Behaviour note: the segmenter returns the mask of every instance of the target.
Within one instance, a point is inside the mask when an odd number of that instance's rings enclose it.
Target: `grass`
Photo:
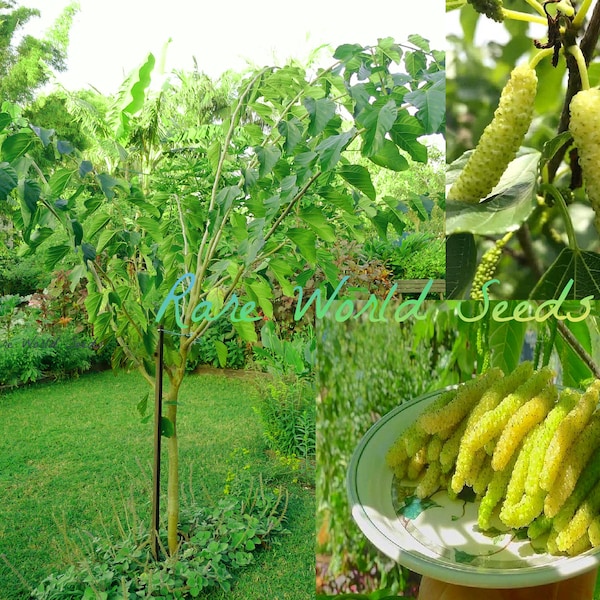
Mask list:
[[[0,599],[19,600],[29,597],[25,582],[32,587],[50,573],[63,568],[73,556],[65,537],[81,532],[119,537],[115,516],[131,518],[132,508],[126,509],[130,497],[139,518],[147,519],[149,514],[152,432],[150,423],[142,424],[135,405],[148,389],[137,374],[90,374],[73,381],[37,385],[7,393],[0,397],[0,498]],[[268,597],[281,599],[314,599],[314,492],[310,481],[296,481],[297,475],[266,455],[259,423],[252,407],[255,390],[249,379],[202,374],[188,377],[182,390],[179,417],[180,457],[184,502],[193,496],[199,501],[210,502],[221,497],[228,477],[246,472],[262,475],[267,486],[285,486],[291,492],[286,525],[291,533],[256,556],[256,563],[243,571],[229,598],[236,600]],[[217,600],[226,596],[214,592],[209,598]]]

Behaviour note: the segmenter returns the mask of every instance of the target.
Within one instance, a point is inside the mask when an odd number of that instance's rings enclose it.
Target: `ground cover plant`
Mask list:
[[[484,293],[496,298],[559,298],[564,289],[566,298],[600,297],[598,270],[600,257],[597,178],[598,134],[598,58],[597,43],[600,31],[600,5],[592,2],[545,2],[514,0],[487,2],[447,1],[447,10],[460,9],[460,29],[450,37],[454,73],[448,81],[447,105],[449,118],[447,204],[448,262],[453,297],[483,298]],[[487,42],[474,43],[485,21]],[[485,289],[484,284],[496,276],[500,282]]]
[[[143,424],[131,399],[141,382],[139,375],[106,372],[55,384],[41,384],[1,395],[0,400],[3,412],[0,488],[3,501],[0,511],[0,597],[10,600],[29,598],[25,583],[35,588],[45,576],[62,571],[69,562],[79,557],[92,538],[99,538],[105,548],[117,548],[129,527],[148,526],[151,448],[151,424]],[[314,500],[311,481],[303,478],[297,469],[267,456],[260,423],[254,412],[255,387],[249,378],[218,375],[193,375],[184,386],[181,397],[187,408],[180,425],[187,437],[181,453],[182,469],[186,474],[183,507],[210,512],[222,502],[250,494],[249,484],[260,476],[266,491],[274,495],[287,489],[289,496],[284,525],[290,533],[273,538],[268,547],[253,555],[255,559],[229,593],[213,591],[209,598],[263,598],[263,592],[278,598],[312,598],[314,594]],[[125,544],[126,553],[136,557],[133,546]]]

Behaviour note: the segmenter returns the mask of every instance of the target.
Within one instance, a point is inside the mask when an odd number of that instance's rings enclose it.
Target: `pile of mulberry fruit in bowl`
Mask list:
[[[472,488],[478,500],[478,528],[483,531],[492,529],[492,517],[497,517],[508,529],[525,529],[533,544],[552,554],[576,555],[592,547],[600,547],[600,411],[597,407],[600,399],[600,380],[596,380],[583,392],[554,385],[554,373],[548,366],[535,372],[531,362],[524,362],[507,376],[500,369],[491,369],[471,380],[440,395],[396,441],[387,452],[386,461],[398,481],[416,486],[416,495],[424,499],[446,488],[450,497],[457,497],[466,485]]]

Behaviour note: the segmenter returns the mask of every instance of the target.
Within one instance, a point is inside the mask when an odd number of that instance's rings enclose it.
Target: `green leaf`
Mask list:
[[[469,233],[461,233],[450,235],[446,241],[446,275],[447,295],[449,299],[461,299],[468,288],[474,276],[477,266],[477,248],[474,236]]]
[[[210,145],[207,151],[207,157],[212,168],[213,173],[216,172],[220,161],[221,153],[221,142],[217,139]]]
[[[0,165],[0,200],[6,200],[10,192],[18,186],[18,177],[16,172],[13,167],[8,164],[8,162],[2,162]]]
[[[293,270],[290,265],[288,259],[275,257],[270,259],[269,266],[275,275],[276,278],[279,283],[284,294],[289,297],[293,297],[295,295],[294,288],[288,278],[293,275]]]
[[[312,136],[316,136],[322,132],[330,121],[336,114],[336,104],[330,98],[324,98],[316,99],[308,97],[303,100],[303,103],[309,114],[310,118],[308,129],[308,134]]]
[[[54,229],[47,227],[42,227],[34,230],[30,236],[28,242],[31,248],[36,248],[40,245],[46,240],[54,234]]]
[[[423,52],[419,50],[420,51],[405,52],[404,57],[405,67],[408,73],[415,79],[419,79],[420,74],[426,69],[427,65],[427,61],[426,56]]]
[[[348,191],[344,190],[334,189],[330,187],[322,187],[317,192],[326,202],[347,212],[353,215],[354,213],[354,205],[352,197]]]
[[[12,118],[10,114],[6,112],[0,112],[0,131],[2,131],[6,129],[12,122]]]
[[[2,160],[10,163],[26,153],[33,144],[33,139],[30,133],[21,132],[7,137],[2,144],[0,152]]]
[[[576,388],[581,388],[583,382],[591,378],[593,374],[589,368],[576,353],[570,344],[564,341],[562,335],[556,338],[556,350],[561,362],[563,377],[563,385]],[[588,326],[584,323],[572,323],[565,321],[567,326],[588,352],[591,350],[591,343],[588,344],[584,343],[590,341]],[[587,336],[583,334],[581,327],[576,328],[572,327],[573,325],[582,326],[586,329]]]
[[[137,80],[131,88],[130,92],[132,101],[122,110],[130,115],[134,115],[140,111],[143,108],[145,100],[145,90],[150,85],[151,79],[151,74],[155,65],[155,58],[153,54],[149,54],[147,60],[140,68],[137,75]]]
[[[94,337],[101,341],[108,339],[106,338],[114,339],[114,334],[111,327],[112,317],[111,312],[104,312],[97,315],[94,322]]]
[[[409,193],[408,203],[410,207],[417,215],[420,221],[425,222],[429,220],[430,216],[430,211],[427,210],[424,204],[424,199],[428,201],[427,197],[416,194],[413,192]]]
[[[97,252],[102,252],[109,244],[119,231],[117,230],[110,230],[106,229],[100,233],[97,243]]]
[[[488,200],[478,204],[452,201],[447,201],[446,220],[446,232],[450,234],[462,232],[469,232],[483,236],[503,234],[518,229],[529,218],[536,206],[535,196],[540,154],[537,150],[524,149],[521,154],[510,163],[498,184],[492,191]],[[455,181],[472,151],[469,151],[448,167],[446,181],[447,189]]]
[[[397,64],[400,64],[401,59],[402,55],[402,50],[400,46],[395,42],[394,38],[390,37],[379,39],[377,47],[385,56]]]
[[[99,211],[90,218],[85,222],[86,232],[87,238],[91,239],[109,223],[111,222],[111,218],[103,211]]]
[[[298,248],[300,252],[309,263],[314,264],[316,261],[316,236],[314,232],[306,229],[297,228],[293,228],[288,230],[287,234],[289,238]]]
[[[74,152],[75,149],[73,145],[69,142],[65,140],[58,140],[57,143],[57,149],[60,154],[63,154],[68,155]]]
[[[52,271],[61,259],[62,260],[71,251],[71,247],[67,244],[62,244],[49,247],[46,251],[45,255],[44,266],[48,271]]]
[[[346,62],[350,60],[355,56],[363,52],[363,47],[357,44],[344,44],[337,47],[334,54],[334,58],[341,61]]]
[[[113,200],[115,197],[115,191],[116,187],[120,184],[119,180],[105,173],[97,174],[97,178],[100,184],[102,190],[104,194],[108,200]]]
[[[34,132],[40,139],[44,147],[46,147],[51,143],[51,139],[55,132],[53,129],[46,129],[32,125],[29,125]]]
[[[277,127],[280,134],[285,137],[286,141],[284,147],[286,153],[291,153],[301,141],[303,132],[303,126],[301,122],[298,118],[294,117],[287,121],[280,121]]]
[[[249,194],[251,189],[255,186],[258,180],[258,171],[252,168],[248,168],[243,171],[244,184],[243,187],[245,193]]]
[[[101,293],[90,291],[87,296],[84,302],[88,316],[89,321],[94,324],[102,303],[103,297]]]
[[[137,218],[136,223],[140,227],[142,231],[146,232],[152,239],[158,243],[162,242],[163,238],[160,228],[160,223],[150,217],[141,216]]]
[[[259,305],[267,317],[272,318],[273,316],[273,306],[271,300],[273,293],[272,289],[268,281],[259,277],[255,281],[248,280],[246,283],[248,293],[253,301]]]
[[[369,171],[364,167],[360,165],[343,165],[337,172],[351,185],[366,195],[371,200],[375,201],[377,195],[371,179]]]
[[[78,170],[78,173],[81,178],[83,178],[94,170],[92,163],[89,161],[85,160],[80,163]]]
[[[544,144],[541,156],[541,167],[553,158],[556,154],[565,144],[569,144],[572,140],[572,136],[570,132],[563,132],[553,138]]]
[[[317,234],[320,238],[327,242],[332,243],[336,240],[336,235],[334,229],[320,209],[314,205],[310,205],[300,210],[300,218],[310,226]]]
[[[370,157],[378,153],[381,149],[384,143],[386,134],[390,131],[396,120],[398,111],[394,100],[389,100],[382,106],[378,102],[365,108],[359,117],[359,122],[367,129],[363,135],[363,140],[362,155]]]
[[[82,600],[97,600],[98,596],[95,592],[93,588],[86,586],[84,593],[82,597]]]
[[[339,161],[341,156],[341,152],[345,149],[355,135],[355,131],[349,131],[344,133],[338,134],[325,139],[315,149],[319,156],[322,170],[326,172],[334,168]]]
[[[411,520],[416,519],[421,513],[429,508],[441,506],[439,504],[429,498],[421,499],[415,495],[414,496],[410,496],[404,499],[404,504],[397,511],[399,515],[402,515]]]
[[[430,45],[428,40],[417,34],[412,34],[407,37],[409,42],[426,52],[430,52]]]
[[[488,341],[491,354],[491,366],[500,368],[506,373],[510,373],[518,366],[522,351],[527,327],[527,323],[513,320],[503,322],[491,319],[489,321],[489,336]],[[504,314],[512,314],[518,302],[513,300],[508,302],[508,307]]]
[[[173,422],[165,416],[161,416],[161,435],[168,438],[172,437],[175,433],[175,428]]]
[[[446,112],[445,95],[445,83],[442,78],[430,86],[426,86],[405,94],[404,99],[418,109],[417,113],[417,117],[424,127],[427,133],[437,133],[444,121]]]
[[[74,236],[74,244],[76,247],[80,245],[83,237],[83,228],[81,224],[75,219],[71,219],[71,224]]]
[[[447,12],[461,8],[467,4],[467,0],[446,0],[446,12]]]
[[[259,161],[259,178],[261,179],[271,173],[274,167],[281,157],[281,151],[275,146],[259,147],[254,148]]]
[[[37,181],[26,179],[19,183],[19,194],[21,202],[21,209],[24,222],[27,227],[37,210],[38,201],[41,194],[41,187]]]
[[[24,201],[27,206],[28,210],[33,214],[37,207],[37,203],[42,193],[42,189],[37,181],[30,179],[25,179],[22,183],[22,190],[20,189]]]
[[[146,392],[139,402],[138,402],[136,406],[137,410],[140,415],[143,419],[146,415],[148,407],[149,392]]]
[[[578,300],[590,296],[596,300],[600,299],[600,254],[591,252],[575,251],[566,247],[559,255],[537,284],[531,293],[531,298],[544,300],[561,298],[564,290],[568,288],[568,292],[563,298]]]
[[[401,155],[396,145],[391,141],[386,139],[378,152],[369,158],[373,163],[384,168],[397,172],[403,171],[409,169],[409,164],[405,157]]]
[[[70,181],[72,176],[74,175],[74,171],[67,169],[59,169],[53,173],[48,182],[50,187],[51,192],[53,197],[61,196],[64,191],[68,185]]]
[[[96,259],[96,251],[93,245],[87,243],[83,243],[81,247],[84,261],[86,264],[88,260],[93,261]]]
[[[218,340],[214,340],[214,344],[220,367],[224,369],[227,363],[228,350],[226,345],[222,341]]]
[[[254,343],[258,340],[254,324],[254,322],[246,321],[238,321],[233,323],[233,327],[240,337],[244,342]]]
[[[393,142],[401,149],[409,153],[412,159],[418,162],[427,163],[427,147],[419,142],[417,138],[425,134],[425,128],[417,118],[409,113],[405,110],[400,110],[398,114],[396,121],[390,131],[390,136]]]

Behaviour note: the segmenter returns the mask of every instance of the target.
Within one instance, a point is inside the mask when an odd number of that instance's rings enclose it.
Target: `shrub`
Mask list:
[[[67,568],[64,572],[50,575],[31,594],[36,600],[53,600],[61,598],[92,600],[99,598],[106,600],[150,598],[175,599],[197,597],[216,587],[229,593],[236,572],[253,562],[253,552],[263,547],[276,536],[286,532],[282,525],[288,497],[266,491],[262,485],[251,488],[244,497],[230,497],[209,508],[196,508],[182,512],[182,538],[178,555],[155,561],[151,553],[148,528],[140,524],[135,532],[131,531],[119,542],[113,543],[108,540],[93,539],[85,559]],[[163,530],[160,541],[167,541]]]
[[[72,271],[62,270],[53,271],[51,280],[43,292],[33,295],[29,302],[29,306],[36,309],[36,321],[42,330],[53,332],[64,327],[66,323],[78,333],[91,334],[93,329],[87,319],[87,313],[85,307],[85,300],[87,296],[86,279],[82,278],[75,283],[71,281]]]
[[[0,385],[14,386],[37,381],[45,376],[60,378],[70,374],[83,372],[89,369],[94,355],[91,338],[78,334],[71,330],[66,329],[53,335],[49,333],[39,332],[35,329],[30,327],[17,329],[10,339],[0,340]]]
[[[307,459],[314,457],[315,453],[315,421],[316,417],[315,396],[313,386],[305,380],[297,379],[290,383],[279,377],[275,377],[269,380],[260,382],[260,399],[255,407],[261,421],[264,439],[269,448],[284,455]]]
[[[261,328],[261,346],[254,346],[255,364],[264,370],[280,377],[306,377],[310,378],[314,370],[316,343],[312,328],[306,328],[303,332],[291,334],[290,339],[284,339],[278,335],[277,327],[274,321],[269,321]]]
[[[18,295],[23,296],[31,294],[43,288],[49,283],[50,279],[49,275],[43,271],[43,261],[38,257],[33,257],[19,258],[14,251],[8,251],[8,254],[0,254],[0,295]]]
[[[380,260],[390,269],[395,279],[420,279],[445,278],[446,259],[445,244],[444,240],[428,233],[411,233],[403,235],[400,239],[392,242],[376,239],[367,241],[364,246],[364,252],[368,258]]]
[[[413,253],[406,253],[397,266],[400,273],[397,279],[444,279],[446,267],[446,255],[445,240],[434,238],[427,244],[418,251]],[[395,271],[396,265],[392,263]]]
[[[192,351],[187,366],[188,370],[193,370],[199,365],[211,365],[215,367],[225,366],[229,368],[238,369],[244,368],[246,364],[246,350],[244,344],[235,330],[230,320],[226,317],[222,317],[214,322],[204,335],[198,339],[192,347]],[[217,347],[218,343],[225,347],[227,351],[227,355],[225,365],[221,364]]]

